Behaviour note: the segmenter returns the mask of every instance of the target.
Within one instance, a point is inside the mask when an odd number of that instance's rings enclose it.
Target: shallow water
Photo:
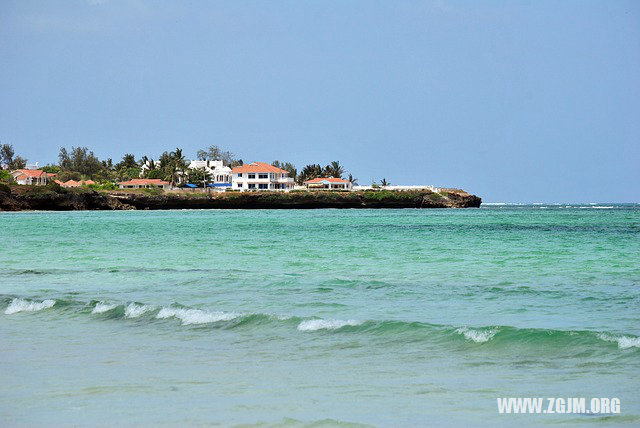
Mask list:
[[[510,206],[498,205],[466,210],[366,210],[47,212],[0,213],[3,252],[0,263],[0,425],[143,425],[258,424],[331,426],[350,423],[381,426],[462,424],[509,425],[612,423],[640,425],[640,311],[640,206],[606,204],[573,206],[557,205]],[[498,415],[495,398],[508,396],[559,397],[620,397],[622,414],[605,417],[574,415]]]

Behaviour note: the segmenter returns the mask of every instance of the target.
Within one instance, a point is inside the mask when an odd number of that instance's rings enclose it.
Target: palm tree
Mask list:
[[[325,167],[323,173],[329,177],[340,178],[344,175],[344,169],[345,168],[340,165],[339,161],[332,161],[330,164]]]
[[[380,181],[380,185],[383,187],[386,187],[390,185],[390,183],[384,178]]]
[[[324,174],[323,168],[318,164],[311,164],[305,166],[302,170],[300,174],[298,174],[298,183],[301,184],[305,181],[315,178],[320,177]]]
[[[358,179],[352,176],[351,172],[348,177],[348,181],[352,183],[353,187],[354,186],[358,185]]]

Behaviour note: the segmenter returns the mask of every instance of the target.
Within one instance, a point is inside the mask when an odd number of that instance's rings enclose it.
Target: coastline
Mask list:
[[[459,189],[443,189],[439,192],[424,190],[397,191],[391,190],[373,190],[342,192],[330,191],[298,191],[284,192],[260,191],[254,192],[186,193],[182,194],[149,192],[100,192],[88,189],[65,189],[54,186],[8,186],[0,190],[0,211],[24,211],[33,210],[56,211],[85,210],[149,210],[172,209],[281,209],[368,208],[372,209],[393,208],[478,208],[481,204],[481,198]]]

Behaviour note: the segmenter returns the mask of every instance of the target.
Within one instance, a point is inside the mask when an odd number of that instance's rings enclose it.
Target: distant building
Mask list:
[[[207,187],[219,188],[220,189],[230,188],[232,185],[232,170],[228,166],[224,166],[223,160],[190,160],[187,169],[204,169],[208,176],[207,183]],[[148,171],[152,170],[152,165],[156,169],[160,162],[149,160],[141,166],[140,177],[143,177]],[[187,180],[187,174],[179,171],[177,183],[185,183]]]
[[[235,190],[245,191],[250,190],[290,190],[294,188],[294,179],[288,176],[288,171],[276,167],[267,163],[261,162],[255,162],[236,167],[232,169],[232,188]]]
[[[119,189],[130,189],[151,188],[170,189],[170,183],[159,179],[131,179],[131,180],[119,183]]]
[[[48,174],[44,171],[36,169],[21,169],[10,172],[17,184],[22,185],[46,185],[49,180]]]
[[[210,177],[207,181],[208,187],[225,188],[232,186],[232,169],[227,166],[224,166],[223,160],[192,160],[188,166],[189,169],[204,169],[208,176]]]
[[[352,184],[350,181],[339,178],[330,177],[326,178],[322,177],[318,177],[304,182],[307,189],[316,189],[339,190],[351,190]]]

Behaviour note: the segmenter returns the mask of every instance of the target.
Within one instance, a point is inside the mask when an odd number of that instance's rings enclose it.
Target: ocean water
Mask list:
[[[491,205],[465,210],[238,210],[0,213],[0,426],[150,426],[218,425],[223,426],[448,426],[640,424],[640,205]],[[620,415],[499,415],[496,397],[618,397],[621,401]]]

